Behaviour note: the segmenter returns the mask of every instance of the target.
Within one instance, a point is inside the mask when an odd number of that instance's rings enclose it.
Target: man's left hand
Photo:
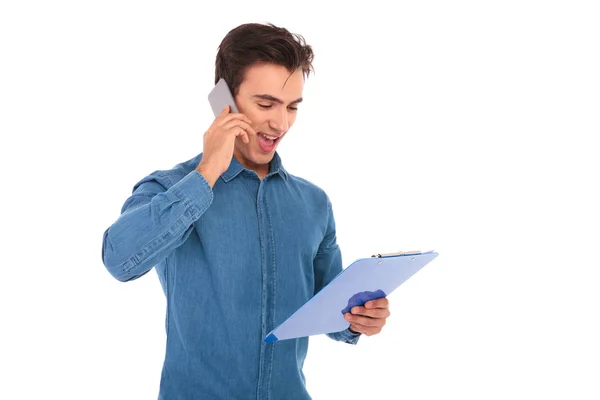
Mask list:
[[[356,306],[351,309],[351,312],[345,314],[344,316],[347,321],[351,323],[350,331],[367,335],[368,336],[374,335],[380,333],[386,322],[386,320],[390,315],[388,299],[384,297],[377,299],[368,301],[362,306]]]

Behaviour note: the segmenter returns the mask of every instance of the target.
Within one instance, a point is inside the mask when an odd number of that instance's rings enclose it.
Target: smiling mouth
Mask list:
[[[261,132],[258,132],[258,136],[259,135],[268,140],[271,140],[276,141],[281,138],[276,136],[267,135]]]
[[[267,135],[261,132],[257,133],[258,140],[258,144],[261,150],[265,153],[269,153],[274,150],[278,142],[281,138],[282,137],[270,136],[272,135]]]

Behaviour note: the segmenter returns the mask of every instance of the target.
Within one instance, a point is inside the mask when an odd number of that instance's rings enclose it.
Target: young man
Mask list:
[[[333,279],[342,269],[341,253],[337,244],[332,206],[325,192],[310,182],[290,174],[284,168],[276,149],[294,122],[302,95],[304,80],[312,69],[313,52],[302,37],[272,25],[244,24],[230,31],[220,45],[216,59],[215,83],[222,77],[228,82],[240,113],[231,113],[227,106],[205,132],[203,153],[168,170],[155,171],[137,183],[122,208],[120,217],[104,232],[102,254],[105,267],[119,281],[138,279],[155,266],[167,300],[166,353],[161,378],[159,399],[309,399],[302,369],[308,346],[308,337],[265,344],[262,338]],[[372,335],[380,332],[389,314],[387,298],[380,298],[346,313],[350,329],[328,335],[331,339],[356,344],[361,334]]]

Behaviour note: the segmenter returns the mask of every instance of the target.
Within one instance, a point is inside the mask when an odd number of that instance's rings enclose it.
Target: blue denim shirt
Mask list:
[[[226,172],[221,175],[212,189],[202,175],[195,170],[203,154],[167,170],[155,171],[135,184],[132,194],[124,203],[120,217],[104,232],[102,254],[103,263],[114,278],[124,282],[139,278],[155,267],[167,301],[166,330],[166,352],[161,377],[159,399],[171,400],[180,399],[309,399],[302,368],[308,348],[308,337],[269,343],[263,341],[266,335],[333,279],[342,269],[341,253],[336,241],[335,223],[331,203],[323,190],[308,181],[290,174],[284,169],[276,152],[267,175],[262,181],[254,171],[246,169],[234,158]],[[347,330],[326,335],[335,340],[356,345],[360,335]]]

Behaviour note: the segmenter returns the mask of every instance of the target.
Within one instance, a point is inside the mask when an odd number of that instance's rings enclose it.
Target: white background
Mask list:
[[[164,349],[164,298],[154,271],[135,282],[121,283],[111,278],[101,262],[101,234],[116,219],[135,182],[156,169],[168,169],[202,151],[202,136],[212,119],[206,96],[213,84],[215,51],[228,30],[244,22],[271,22],[303,35],[314,48],[316,73],[307,80],[298,121],[278,148],[287,169],[323,187],[332,198],[345,265],[376,252],[433,248],[441,255],[389,296],[392,314],[381,335],[362,338],[356,347],[313,336],[305,366],[308,389],[315,399],[465,399],[600,398],[599,260],[598,255],[600,217],[598,207],[600,73],[600,15],[589,1],[436,1],[388,2],[209,2],[119,1],[62,1],[45,2],[5,1],[0,7],[0,117],[2,184],[0,395],[1,399],[151,399],[157,396]]]

